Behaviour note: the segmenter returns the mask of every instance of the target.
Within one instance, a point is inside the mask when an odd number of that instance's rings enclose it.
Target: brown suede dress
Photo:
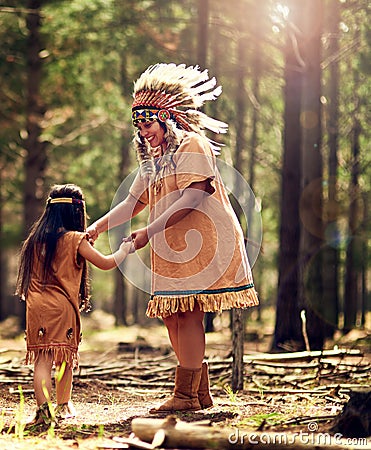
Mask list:
[[[61,364],[64,360],[70,366],[74,368],[78,367],[78,348],[81,337],[81,327],[79,307],[80,303],[79,292],[83,268],[83,263],[78,254],[79,245],[86,235],[84,232],[73,232],[65,233],[58,241],[55,256],[52,265],[52,279],[44,286],[42,282],[42,266],[39,254],[35,251],[34,267],[26,300],[26,341],[27,347],[26,364],[33,363],[36,356],[39,352],[52,352],[54,364]]]
[[[197,303],[202,312],[218,312],[233,308],[246,308],[259,304],[245,247],[242,230],[228,198],[228,194],[216,165],[216,159],[207,140],[194,132],[184,132],[183,140],[170,161],[163,157],[158,160],[157,164],[162,175],[155,183],[151,184],[139,173],[131,186],[130,192],[133,197],[150,207],[150,221],[154,220],[180,198],[184,189],[196,182],[209,180],[208,194],[197,207],[176,224],[157,234],[151,240],[152,295],[147,308],[147,316],[164,318],[178,312],[192,311]]]

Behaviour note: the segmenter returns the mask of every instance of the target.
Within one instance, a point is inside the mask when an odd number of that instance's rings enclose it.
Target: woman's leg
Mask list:
[[[178,334],[177,338],[179,359],[180,366],[191,369],[197,369],[201,368],[205,353],[205,335],[203,322],[204,314],[197,305],[194,311],[189,311],[182,313],[178,313]]]
[[[179,361],[178,337],[178,314],[174,314],[164,319],[163,320],[168,332],[170,342],[178,360]]]
[[[150,410],[150,413],[192,410],[199,410],[201,407],[198,397],[202,369],[201,368],[205,352],[205,336],[203,324],[204,313],[197,308],[193,311],[188,311],[184,313],[177,313],[164,320],[164,322],[168,330],[170,340],[179,362],[175,374],[175,384],[173,397],[158,407]]]
[[[178,313],[174,314],[169,317],[164,319],[165,326],[167,327],[169,338],[180,365],[187,368],[197,368],[201,367],[205,352],[205,336],[203,323],[204,313],[199,308],[197,304],[195,310],[182,313]]]
[[[71,398],[72,388],[72,382],[73,376],[72,367],[64,363],[57,365],[55,373],[56,390],[56,394],[57,404],[60,405],[68,403]]]
[[[38,406],[42,405],[43,403],[51,401],[52,384],[51,375],[53,360],[51,352],[39,352],[35,359],[34,366],[34,375],[33,379],[34,389],[36,401]]]

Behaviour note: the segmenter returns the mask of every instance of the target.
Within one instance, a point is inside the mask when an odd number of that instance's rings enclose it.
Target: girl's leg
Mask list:
[[[72,367],[64,363],[56,366],[55,376],[56,388],[56,399],[58,405],[66,404],[71,400],[73,374]]]
[[[33,379],[34,389],[36,401],[38,406],[42,405],[43,403],[51,401],[52,383],[51,377],[51,373],[53,361],[51,352],[39,352],[35,359],[34,368],[34,375]]]

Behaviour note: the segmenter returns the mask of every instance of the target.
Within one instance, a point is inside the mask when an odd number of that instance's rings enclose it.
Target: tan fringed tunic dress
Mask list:
[[[81,338],[81,328],[79,307],[80,301],[79,292],[84,262],[79,260],[78,249],[81,242],[85,237],[86,233],[71,231],[59,238],[52,267],[53,275],[51,280],[44,286],[42,282],[42,266],[39,254],[35,251],[34,267],[26,300],[26,343],[27,347],[26,364],[32,363],[39,352],[51,352],[53,356],[53,362],[60,365],[64,360],[70,366],[74,368],[78,366],[78,348]]]
[[[230,203],[223,183],[216,165],[216,159],[207,140],[196,133],[185,132],[183,140],[173,156],[172,161],[161,158],[157,161],[162,176],[149,186],[147,181],[138,174],[130,190],[131,195],[150,207],[150,220],[154,220],[180,197],[183,190],[195,182],[209,180],[210,188],[208,194],[196,208],[176,224],[155,235],[151,240],[152,293],[147,310],[147,316],[165,318],[176,312],[192,311],[197,302],[202,312],[218,312],[233,308],[243,308],[259,305],[246,252],[242,230]]]

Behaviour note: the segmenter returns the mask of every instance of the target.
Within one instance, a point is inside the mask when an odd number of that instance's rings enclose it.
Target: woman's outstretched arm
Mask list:
[[[106,214],[97,220],[87,228],[87,232],[90,240],[93,242],[97,239],[99,234],[113,228],[126,222],[136,215],[144,209],[146,205],[139,201],[129,193],[125,199]]]
[[[176,201],[157,218],[146,227],[133,232],[131,236],[134,242],[135,249],[139,249],[145,246],[153,235],[177,223],[198,206],[206,195],[208,195],[208,189],[209,183],[208,179],[203,181],[193,183],[183,191],[181,197]]]

